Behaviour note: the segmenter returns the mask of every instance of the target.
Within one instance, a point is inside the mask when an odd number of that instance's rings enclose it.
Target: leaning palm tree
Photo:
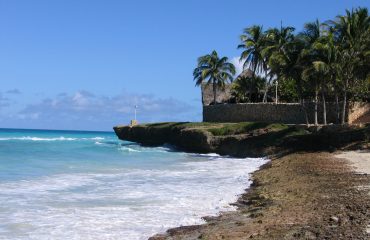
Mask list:
[[[199,57],[197,67],[194,69],[193,74],[194,79],[196,82],[196,86],[198,86],[205,82],[208,84],[212,84],[213,88],[214,99],[213,103],[216,104],[217,88],[223,88],[227,82],[232,82],[235,71],[235,67],[232,63],[228,62],[228,57],[222,57],[220,58],[215,50],[210,54]]]

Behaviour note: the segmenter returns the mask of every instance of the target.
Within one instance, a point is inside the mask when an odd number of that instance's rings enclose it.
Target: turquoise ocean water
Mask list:
[[[201,217],[207,215],[216,215],[221,211],[234,210],[229,204],[235,201],[249,183],[249,173],[255,170],[267,160],[263,159],[238,159],[219,156],[215,154],[194,154],[179,152],[168,146],[149,148],[133,143],[118,140],[113,132],[60,131],[32,130],[0,129],[0,239],[145,239],[154,234],[176,226],[203,223]]]

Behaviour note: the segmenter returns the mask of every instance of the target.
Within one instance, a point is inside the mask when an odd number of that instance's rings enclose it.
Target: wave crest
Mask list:
[[[23,136],[21,137],[2,137],[1,136],[0,141],[10,141],[14,140],[25,141],[70,141],[89,140],[94,140],[94,141],[98,140],[102,140],[106,139],[102,137],[84,138],[80,138],[64,137],[65,136],[46,138],[48,137],[37,137],[27,136]]]

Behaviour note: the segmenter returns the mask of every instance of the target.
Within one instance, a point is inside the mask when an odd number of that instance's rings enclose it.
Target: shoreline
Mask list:
[[[366,239],[368,236],[366,232],[370,217],[370,198],[366,191],[357,186],[369,185],[370,176],[354,174],[347,160],[341,159],[335,156],[341,151],[357,149],[369,149],[369,125],[362,127],[344,127],[332,126],[320,129],[302,129],[301,126],[283,127],[279,130],[262,128],[225,136],[215,136],[206,131],[204,126],[196,128],[191,124],[184,127],[179,123],[170,124],[166,123],[126,128],[115,128],[115,132],[120,139],[138,142],[150,146],[167,142],[185,151],[203,153],[212,151],[222,155],[229,155],[237,157],[259,157],[263,154],[272,160],[251,175],[253,182],[250,188],[245,191],[233,205],[237,206],[237,212],[225,212],[216,217],[204,217],[206,224],[187,226],[168,229],[166,233],[157,234],[148,239],[153,240],[176,239],[244,239],[248,238],[259,239],[320,239],[324,238],[335,239]],[[220,124],[216,127],[224,129],[224,125]]]
[[[263,165],[256,171],[252,173],[253,183],[238,199],[233,205],[237,206],[237,211],[222,212],[218,217],[204,217],[207,223],[199,225],[183,226],[169,229],[164,233],[157,234],[149,238],[149,240],[190,239],[244,239],[248,238],[259,239],[322,239],[326,238],[333,239],[366,239],[369,235],[368,229],[370,213],[366,210],[370,208],[370,195],[357,187],[370,183],[370,175],[355,174],[348,160],[337,157],[338,152],[330,153],[325,152],[313,153],[300,152],[274,159]],[[304,171],[306,175],[295,174],[296,169]],[[312,179],[316,179],[317,183],[312,185]],[[338,184],[338,179],[347,179]],[[294,180],[291,185],[286,184]],[[340,195],[341,199],[336,198]]]
[[[200,219],[206,222],[193,225],[187,225],[174,227],[167,229],[163,232],[156,233],[156,234],[148,238],[148,240],[157,240],[172,239],[174,236],[176,240],[177,238],[176,236],[178,231],[182,232],[183,230],[187,231],[191,231],[197,228],[213,222],[214,221],[219,219],[224,216],[237,213],[241,204],[243,204],[242,196],[248,193],[253,187],[253,175],[254,173],[263,169],[271,163],[271,159],[263,158],[259,158],[265,162],[255,170],[247,173],[248,176],[246,177],[243,189],[241,192],[236,195],[234,195],[237,199],[232,202],[226,204],[231,207],[235,207],[234,209],[220,210],[216,214],[212,215],[206,215],[201,217]],[[246,160],[248,158],[238,158],[231,156],[222,156],[218,154],[214,153],[209,153],[213,155],[213,154],[219,158],[226,158],[242,160]],[[175,234],[171,233],[175,230]],[[257,157],[253,159],[258,159]],[[198,153],[193,153],[196,154]],[[217,161],[219,160],[214,160]]]

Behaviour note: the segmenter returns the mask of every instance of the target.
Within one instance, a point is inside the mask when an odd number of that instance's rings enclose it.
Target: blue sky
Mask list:
[[[200,89],[193,86],[192,71],[195,66],[197,57],[208,53],[215,49],[221,54],[235,60],[241,52],[235,48],[239,42],[239,36],[244,28],[253,24],[262,24],[265,28],[279,26],[281,21],[300,30],[305,22],[317,19],[323,21],[342,13],[347,8],[362,6],[369,7],[370,1],[358,0],[295,1],[291,0],[273,1],[248,1],[186,0],[128,1],[58,0],[54,1],[0,0],[0,127],[23,128],[101,130],[110,130],[113,125],[127,123],[133,116],[133,105],[139,104],[138,119],[142,122],[167,121],[201,121]]]

